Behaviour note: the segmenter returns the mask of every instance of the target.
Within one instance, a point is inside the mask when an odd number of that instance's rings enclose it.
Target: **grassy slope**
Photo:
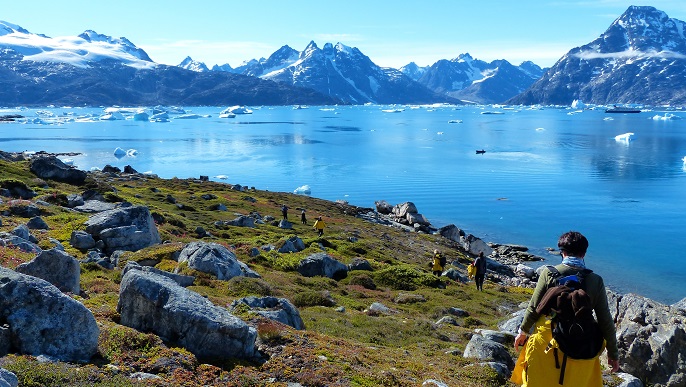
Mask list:
[[[461,356],[445,353],[451,350],[463,351],[475,328],[493,328],[518,304],[529,297],[525,291],[487,283],[483,293],[476,292],[473,286],[432,278],[428,266],[433,248],[439,248],[451,261],[470,262],[464,253],[451,242],[439,236],[405,232],[394,228],[369,223],[353,216],[357,208],[304,196],[256,190],[238,193],[225,184],[176,179],[165,180],[156,178],[131,180],[99,175],[96,181],[89,178],[88,187],[96,187],[111,200],[122,200],[145,205],[165,219],[158,226],[162,239],[173,243],[126,254],[125,259],[155,259],[158,268],[171,271],[177,269],[177,263],[170,258],[183,244],[196,239],[195,228],[200,225],[214,237],[204,239],[226,245],[261,275],[261,279],[238,278],[222,282],[182,266],[178,270],[199,276],[193,289],[222,307],[246,295],[271,295],[287,298],[298,305],[307,330],[299,331],[260,319],[248,312],[238,313],[240,317],[257,327],[260,338],[260,348],[271,356],[266,363],[258,365],[227,359],[198,359],[183,349],[167,346],[156,336],[118,325],[116,306],[120,277],[119,270],[108,271],[93,264],[82,265],[81,286],[83,293],[75,297],[92,310],[101,326],[99,355],[86,365],[40,363],[30,356],[9,355],[0,360],[0,365],[16,373],[22,386],[95,385],[106,386],[145,385],[186,385],[285,386],[287,381],[309,386],[419,386],[426,379],[440,380],[450,386],[503,386],[491,370]],[[321,250],[320,243],[328,254],[347,264],[357,256],[371,261],[375,272],[351,272],[347,279],[339,281],[323,278],[305,278],[293,271],[300,259]],[[68,241],[72,230],[82,229],[87,216],[65,210],[55,205],[42,207],[43,218],[52,228],[46,232],[34,232],[43,247],[49,247],[48,237],[59,239],[73,256],[81,259],[85,254],[70,247]],[[0,161],[0,178],[22,181],[37,192],[42,200],[61,202],[66,194],[83,192],[85,188],[36,179],[28,170],[27,163],[7,163]],[[282,202],[291,208],[294,228],[288,231],[265,223],[254,228],[214,227],[215,220],[232,220],[239,214],[254,212],[279,218]],[[295,255],[264,252],[255,258],[249,255],[251,248],[271,244],[277,246],[293,234],[301,237],[309,248]],[[0,264],[12,267],[33,257],[10,248],[0,247]],[[469,317],[457,318],[459,325],[434,325],[452,306],[468,311]],[[371,316],[364,311],[374,302],[380,302],[396,311],[388,316]],[[319,215],[324,216],[328,226],[322,239],[317,238],[311,222]],[[127,376],[137,371],[157,374],[161,379],[144,382],[133,381]],[[1,231],[8,231],[29,219],[3,217]],[[309,225],[300,225],[297,207],[307,209]],[[426,301],[404,303],[395,301],[410,298],[407,294],[421,295]],[[4,199],[0,211],[21,203]],[[212,204],[226,204],[227,212],[211,210]],[[166,200],[169,193],[184,209]],[[216,199],[201,199],[204,194],[216,195]]]

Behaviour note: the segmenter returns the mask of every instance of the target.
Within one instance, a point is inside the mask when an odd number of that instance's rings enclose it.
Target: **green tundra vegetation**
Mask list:
[[[285,386],[291,382],[307,386],[419,386],[430,378],[452,386],[509,386],[490,367],[478,365],[479,361],[461,356],[475,328],[492,329],[530,296],[530,290],[501,286],[487,281],[482,292],[475,291],[475,286],[432,276],[429,265],[434,249],[440,249],[461,272],[472,259],[456,244],[438,235],[410,232],[361,220],[355,214],[366,209],[306,196],[253,189],[239,191],[226,184],[192,179],[162,179],[152,176],[91,173],[82,187],[39,179],[29,171],[28,162],[0,162],[0,187],[23,185],[39,194],[30,201],[42,200],[54,205],[40,206],[42,217],[51,229],[43,231],[32,230],[42,248],[51,248],[50,237],[59,240],[69,254],[81,260],[86,254],[70,246],[69,239],[73,230],[83,230],[88,216],[63,207],[69,194],[96,188],[110,202],[126,201],[148,207],[156,220],[163,244],[124,254],[117,268],[109,271],[93,263],[81,264],[81,293],[70,295],[91,310],[100,326],[99,353],[87,364],[39,362],[35,357],[13,353],[0,359],[0,365],[16,374],[21,386]],[[116,307],[122,268],[129,259],[162,269],[196,276],[195,284],[188,288],[208,298],[216,305],[225,307],[238,298],[251,295],[284,297],[298,307],[306,328],[299,331],[243,310],[235,314],[258,330],[258,348],[270,358],[260,365],[234,359],[198,359],[187,350],[163,342],[158,336],[120,325]],[[225,245],[262,277],[258,279],[241,277],[223,281],[178,264],[172,257],[188,243],[200,239]],[[323,249],[329,255],[346,264],[359,257],[368,260],[374,271],[354,271],[340,281],[322,277],[304,278],[295,269],[300,260]],[[256,213],[281,219],[280,207],[284,202],[291,208],[293,229],[282,229],[268,221],[253,228],[215,225],[216,221],[232,220],[238,216]],[[250,256],[251,249],[271,244],[278,247],[293,235],[301,238],[307,247],[303,252],[285,254],[261,250],[258,256]],[[0,247],[0,265],[12,268],[34,257],[11,247]],[[452,306],[468,312],[468,317],[456,317],[457,324],[435,324]],[[29,219],[4,215],[0,231],[8,232]],[[311,223],[319,215],[328,223],[323,237],[319,238]],[[2,197],[0,212],[10,213],[11,207],[27,201]],[[366,310],[377,301],[394,311],[387,315],[370,313]],[[130,376],[137,371],[156,375],[157,379],[138,380]],[[305,208],[310,224],[301,225],[297,208]],[[211,235],[199,238],[195,228],[202,227]],[[167,199],[168,194],[176,198],[176,204]],[[222,203],[229,211],[218,211]]]

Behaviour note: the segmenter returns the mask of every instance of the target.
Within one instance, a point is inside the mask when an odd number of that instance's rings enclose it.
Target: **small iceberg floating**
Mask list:
[[[148,121],[149,119],[149,114],[142,110],[141,110],[137,112],[132,116],[133,121]]]
[[[633,132],[629,132],[627,133],[626,133],[615,136],[615,140],[621,142],[629,142],[633,140],[635,135]]]
[[[448,123],[461,123],[464,121],[457,119],[453,119],[455,120],[449,120]]]
[[[228,176],[226,175],[217,175],[215,176],[214,177],[214,178],[224,180],[228,179]]]
[[[304,185],[297,188],[292,192],[296,194],[310,195],[311,193],[311,189],[309,185]]]
[[[119,147],[117,147],[114,151],[114,156],[118,158],[121,158],[127,155],[127,152],[121,148]]]
[[[138,153],[139,152],[135,149],[129,149],[126,151],[126,155],[131,157],[135,157]]]
[[[673,114],[671,113],[666,113],[662,116],[660,115],[656,115],[651,118],[654,120],[660,120],[664,121],[673,120],[677,120],[681,119],[681,117]]]
[[[607,121],[612,121],[615,119],[611,117],[606,117],[602,120]]]
[[[175,119],[197,119],[202,117],[201,115],[195,114],[190,113],[188,114],[183,114],[176,117]]]
[[[220,111],[220,115],[224,113],[232,113],[236,115],[241,114],[251,114],[254,112],[253,111],[244,106],[235,105],[237,106],[232,106],[227,108],[221,112]]]
[[[125,120],[125,118],[121,112],[117,111],[113,111],[99,117],[99,120],[104,121]]]
[[[383,109],[382,112],[387,113],[399,113],[404,111],[404,109]]]

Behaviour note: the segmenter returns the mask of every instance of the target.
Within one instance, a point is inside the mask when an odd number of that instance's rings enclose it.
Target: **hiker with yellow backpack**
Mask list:
[[[608,352],[608,365],[613,373],[619,370],[618,351],[614,322],[610,314],[603,278],[586,268],[584,259],[588,246],[588,240],[579,232],[571,231],[559,237],[558,244],[563,260],[561,264],[547,267],[542,271],[514,343],[515,348],[525,347],[520,353],[510,380],[525,387],[573,386],[578,387],[603,387],[599,356],[605,348]],[[535,324],[537,330],[528,338],[528,333]],[[594,312],[597,322],[593,317]]]

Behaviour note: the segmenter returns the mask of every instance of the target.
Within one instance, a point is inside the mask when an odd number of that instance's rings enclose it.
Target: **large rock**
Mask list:
[[[296,236],[293,236],[286,240],[282,246],[278,250],[279,253],[293,253],[301,251],[305,249],[306,247],[302,239]]]
[[[418,211],[414,203],[410,202],[406,202],[401,204],[397,204],[393,209],[393,215],[397,218],[401,218],[406,219],[408,214],[417,214]]]
[[[15,374],[9,371],[2,368],[0,368],[0,387],[17,387],[18,385],[18,379]]]
[[[117,309],[121,316],[121,324],[128,326],[143,332],[153,332],[169,343],[182,346],[187,349],[199,358],[236,358],[253,359],[257,358],[255,343],[257,334],[255,329],[230,313],[226,308],[215,306],[212,302],[196,293],[182,287],[169,278],[153,273],[146,273],[141,270],[130,270],[123,276],[120,288],[120,296]]]
[[[93,314],[79,302],[65,295],[47,281],[0,267],[0,320],[9,325],[11,350],[35,356],[42,355],[64,361],[88,361],[97,351],[99,330]]]
[[[477,333],[472,336],[464,351],[463,357],[468,358],[474,358],[483,361],[489,362],[491,361],[504,364],[510,371],[514,366],[514,361],[504,345],[485,337]]]
[[[87,176],[86,172],[75,168],[66,164],[56,157],[54,156],[33,158],[30,164],[30,171],[42,179],[50,179],[70,184],[79,185],[83,184]]]
[[[81,250],[87,250],[95,247],[96,242],[92,235],[84,231],[76,230],[72,232],[70,239],[70,245],[75,248]]]
[[[290,326],[298,330],[304,329],[304,324],[296,307],[285,298],[267,297],[245,297],[232,302],[230,308],[231,312],[241,305],[246,305],[254,312],[262,316],[282,323]]]
[[[42,250],[38,245],[20,237],[13,235],[5,233],[0,233],[0,246],[12,246],[24,252],[39,254]]]
[[[261,277],[244,263],[237,260],[235,254],[222,245],[215,243],[210,243],[199,241],[188,243],[181,252],[178,259],[179,263],[187,262],[189,268],[214,275],[220,280],[228,280],[234,277],[240,276],[256,278]]]
[[[381,200],[375,202],[376,209],[378,213],[388,215],[392,213],[393,211],[393,206],[386,201],[385,200]]]
[[[104,211],[93,216],[85,222],[87,232],[93,236],[95,240],[103,240],[105,247],[105,251],[108,255],[117,250],[136,251],[146,247],[160,243],[161,239],[152,217],[147,207],[143,206],[126,206],[110,210]]]
[[[331,257],[325,253],[317,253],[311,255],[300,261],[297,267],[297,271],[302,275],[306,277],[323,276],[335,279],[341,279],[347,276],[348,269],[347,265],[344,264]]]
[[[140,270],[144,272],[151,272],[160,275],[164,276],[171,279],[181,286],[184,287],[192,286],[194,282],[195,278],[194,276],[184,275],[173,273],[168,272],[149,266],[141,266],[140,264],[133,261],[127,261],[126,265],[122,271],[122,276],[125,275],[128,271],[133,269]]]
[[[618,346],[620,351],[620,366],[622,370],[654,386],[686,386],[686,329],[682,310],[664,305],[644,297],[633,294],[621,295],[608,291],[608,299],[611,313],[616,321]]]
[[[453,224],[443,227],[438,230],[439,234],[446,238],[461,244],[466,251],[475,256],[482,252],[483,252],[486,257],[492,254],[493,250],[488,244],[479,238],[471,234],[467,234]]]
[[[21,264],[16,269],[17,272],[33,276],[47,281],[54,285],[62,292],[69,292],[75,294],[79,294],[80,288],[80,266],[77,260],[63,251],[55,248],[43,251],[31,261]]]

